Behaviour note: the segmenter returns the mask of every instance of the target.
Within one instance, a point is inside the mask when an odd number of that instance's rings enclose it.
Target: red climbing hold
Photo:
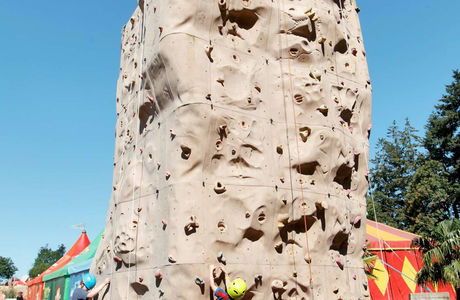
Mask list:
[[[339,257],[336,258],[336,263],[339,267],[339,268],[343,270],[344,266],[344,264],[341,258]]]
[[[148,95],[146,96],[152,104],[153,102],[154,104],[154,98]]]
[[[161,280],[163,279],[163,273],[162,275],[161,269],[158,269],[155,274],[156,279]]]

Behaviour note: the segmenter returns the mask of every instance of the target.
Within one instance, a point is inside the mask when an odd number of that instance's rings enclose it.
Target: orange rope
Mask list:
[[[291,68],[291,63],[288,57],[288,67],[290,86],[290,96],[292,104],[293,116],[295,136],[297,153],[298,167],[298,171],[300,175],[301,173],[300,154],[298,138],[297,137],[297,126],[295,109],[295,105],[293,93],[293,82]],[[311,259],[310,250],[309,246],[307,226],[306,209],[306,205],[304,197],[303,188],[303,181],[299,180],[300,187],[303,212],[303,216],[305,231],[306,242],[308,259],[307,263],[309,267],[310,280],[310,284],[312,284],[313,278],[312,280]],[[286,12],[283,16],[284,22],[284,29],[286,36],[285,40],[286,42],[286,48],[289,54],[288,34],[287,27]],[[285,5],[284,0],[282,0],[282,7],[283,13],[285,10]]]

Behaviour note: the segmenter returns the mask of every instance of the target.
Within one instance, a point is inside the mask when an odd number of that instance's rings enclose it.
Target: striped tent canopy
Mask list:
[[[416,284],[415,278],[416,274],[422,267],[421,253],[415,248],[411,247],[411,241],[419,236],[371,220],[367,220],[366,230],[367,232],[367,240],[369,244],[368,250],[379,258],[375,262],[375,268],[373,272],[377,279],[368,279],[371,299],[376,300],[401,299],[409,299],[409,294],[414,293],[448,292],[452,300],[456,299],[455,289],[451,286],[434,286],[430,285],[424,288]]]
[[[76,256],[90,244],[90,242],[87,236],[86,231],[83,231],[78,239],[72,247],[66,254],[50,267],[42,273],[33,279],[27,282],[28,290],[28,295],[27,299],[34,300],[42,300],[44,283],[43,282],[43,276],[50,274],[61,268],[67,264],[71,260]]]

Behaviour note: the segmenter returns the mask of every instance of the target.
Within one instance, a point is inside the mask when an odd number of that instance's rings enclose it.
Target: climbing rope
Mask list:
[[[135,135],[134,154],[137,150],[136,148],[138,145],[138,140],[140,124],[139,112],[140,108],[140,102],[144,95],[142,87],[143,83],[143,75],[142,75],[144,64],[144,57],[145,35],[144,29],[145,23],[145,14],[146,4],[144,1],[144,10],[140,9],[142,14],[142,18],[140,26],[140,34],[139,34],[141,45],[141,49],[140,53],[141,55],[141,59],[139,73],[139,82],[137,100],[136,111],[137,125],[135,129]],[[132,220],[134,215],[135,189],[135,169],[133,166],[132,196],[131,205],[131,218]],[[126,297],[125,299],[129,300],[129,296],[131,276],[131,269],[128,269],[128,273],[126,293]],[[131,268],[131,255],[132,251],[130,251],[128,255],[128,268]],[[136,238],[135,247],[137,247],[138,223],[137,221],[136,226]],[[139,184],[142,185],[142,182]],[[142,151],[141,156],[142,158]]]
[[[378,240],[379,244],[379,249],[383,263],[384,270],[385,275],[385,279],[389,282],[389,277],[387,269],[385,267],[386,264],[382,249],[383,248],[382,241],[380,237],[379,225],[376,212],[374,199],[372,191],[372,188],[369,188],[370,197],[372,202],[374,217],[376,223],[377,235]],[[387,296],[388,300],[391,300],[390,295],[390,291],[388,291]],[[371,179],[370,181],[370,185],[372,183]]]
[[[295,108],[295,104],[293,88],[293,82],[290,58],[287,59],[288,65],[289,82],[290,90],[290,96],[292,105],[294,129],[295,135],[297,155],[297,159],[298,173],[301,174],[300,154],[298,138],[297,137],[297,125]],[[310,249],[309,245],[308,236],[308,230],[306,212],[306,204],[304,196],[303,187],[303,183],[302,179],[299,180],[301,195],[301,205],[303,209],[303,220],[304,224],[305,234],[307,253],[307,262],[309,271],[310,279],[310,287],[312,287],[313,277],[312,279],[311,258]],[[287,51],[289,51],[288,35],[286,14],[285,11],[285,0],[282,0],[282,6],[284,26],[285,37],[286,47]]]

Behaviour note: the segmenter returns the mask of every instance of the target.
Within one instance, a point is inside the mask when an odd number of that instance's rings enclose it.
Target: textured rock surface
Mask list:
[[[349,0],[144,0],[123,30],[121,67],[117,95],[117,117],[113,191],[106,223],[106,232],[91,269],[100,277],[112,277],[112,285],[103,299],[209,299],[208,265],[225,263],[231,277],[240,276],[252,287],[244,299],[355,299],[368,297],[367,282],[362,267],[362,247],[365,241],[365,195],[367,187],[368,153],[368,136],[370,128],[371,90],[356,3]]]

